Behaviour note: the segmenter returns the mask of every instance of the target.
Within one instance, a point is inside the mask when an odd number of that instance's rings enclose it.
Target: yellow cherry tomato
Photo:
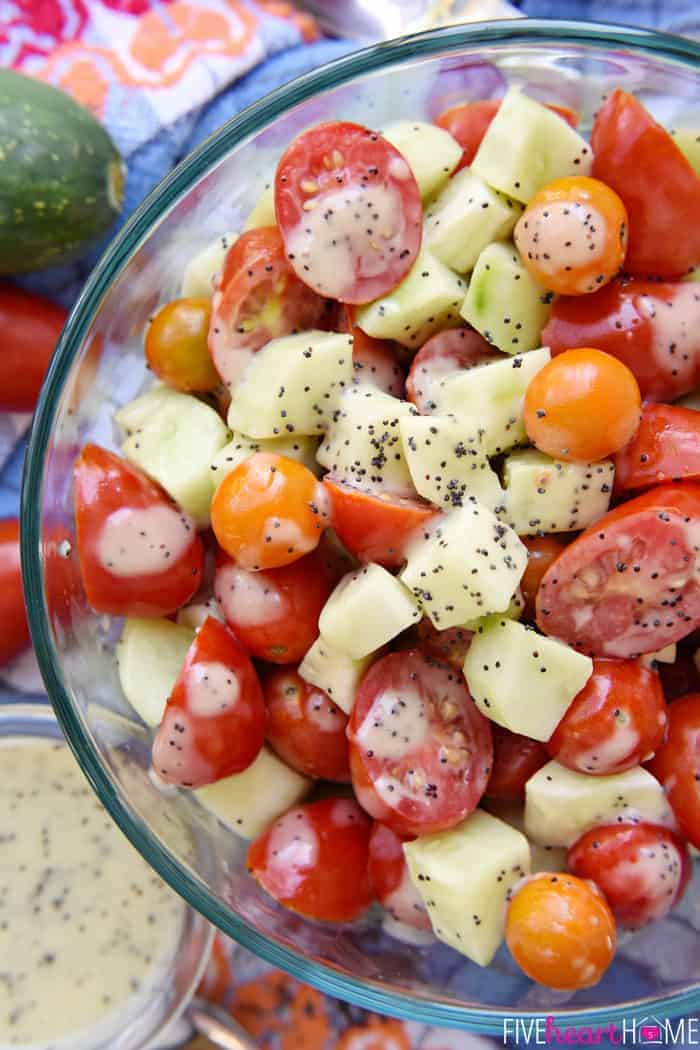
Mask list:
[[[174,300],[161,307],[151,320],[145,335],[145,355],[151,370],[166,384],[185,393],[214,391],[221,382],[209,353],[207,341],[211,312],[211,301],[205,297],[192,297]]]

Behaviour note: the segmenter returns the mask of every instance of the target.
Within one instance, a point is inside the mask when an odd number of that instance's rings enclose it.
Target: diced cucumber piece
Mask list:
[[[682,280],[686,282],[697,283],[695,282],[700,282],[700,265],[689,272]]]
[[[417,603],[409,591],[396,577],[377,564],[368,564],[342,578],[328,599],[319,617],[319,628],[322,636],[336,648],[356,660],[370,655],[421,618]]]
[[[202,626],[208,617],[212,617],[224,623],[224,619],[217,601],[213,595],[208,598],[197,601],[183,607],[178,611],[176,619],[177,624],[196,630]]]
[[[614,476],[614,462],[608,459],[596,463],[582,464],[556,460],[534,449],[524,449],[512,452],[504,459],[503,474],[506,490],[504,498],[504,511],[498,515],[520,535],[534,535],[540,532],[556,533],[583,529],[603,515],[609,508]]]
[[[201,524],[208,523],[211,498],[211,462],[215,455],[229,441],[230,434],[225,424],[213,409],[195,397],[162,387],[157,387],[119,410],[114,418],[127,435],[121,446],[125,457],[160,484],[179,506]]]
[[[243,226],[243,232],[256,228],[276,225],[276,218],[274,202],[274,187],[272,183],[267,184],[247,218]]]
[[[471,168],[492,187],[526,204],[543,186],[557,178],[574,175],[589,175],[592,167],[592,151],[588,143],[559,116],[540,103],[526,96],[514,86],[506,94],[480,145]]]
[[[675,143],[685,156],[695,171],[698,176],[700,176],[700,133],[697,129],[683,128],[679,128],[671,131]]]
[[[461,311],[462,316],[493,345],[507,354],[517,354],[541,346],[541,333],[549,317],[551,296],[535,282],[523,265],[516,248],[510,243],[492,243],[481,252],[474,268],[468,290]]]
[[[433,333],[457,322],[466,290],[466,282],[424,248],[403,281],[387,295],[357,309],[355,317],[357,325],[371,337],[395,340],[407,347],[417,348]]]
[[[492,242],[509,237],[522,211],[522,206],[490,188],[481,178],[467,167],[456,174],[426,210],[424,231],[426,247],[445,264],[460,273],[473,269],[480,253]]]
[[[639,664],[654,670],[659,663],[667,664],[671,664],[675,662],[677,655],[677,647],[676,643],[672,643],[654,652],[643,654],[639,659]]]
[[[500,618],[507,618],[513,620],[521,620],[525,602],[521,588],[518,586],[507,608],[498,614]],[[491,621],[491,615],[466,621],[462,626],[466,631],[477,632]]]
[[[208,245],[195,255],[186,266],[183,276],[181,291],[182,296],[191,297],[212,296],[214,291],[216,279],[223,266],[224,260],[229,249],[238,238],[238,234],[234,232],[228,232],[216,238]]]
[[[612,775],[592,776],[570,770],[555,761],[551,761],[537,772],[526,784],[525,825],[527,836],[535,842],[568,848],[586,831],[596,826],[613,823],[646,822],[673,826],[672,814],[662,787],[652,774],[640,766]]]
[[[414,492],[408,467],[405,458],[399,425],[401,418],[415,414],[417,409],[411,404],[393,397],[366,383],[346,387],[337,404],[337,410],[317,454],[318,462],[339,478],[359,485],[367,489],[387,491],[400,496],[412,496]]]
[[[407,563],[400,577],[410,589],[435,627],[441,629],[462,625],[470,619],[506,610],[524,571],[527,560],[527,550],[515,533],[483,505],[469,502],[466,506],[434,519],[409,547]]]
[[[253,763],[244,771],[198,789],[193,792],[198,801],[232,831],[242,838],[253,839],[266,830],[273,821],[302,800],[311,790],[313,782],[292,769],[279,759],[268,747],[264,746]]]
[[[515,828],[478,808],[462,823],[446,832],[421,837],[403,846],[411,879],[426,906],[435,935],[442,941],[481,966],[488,966],[504,938],[508,894],[514,885],[530,872],[530,850],[526,837]]]
[[[195,635],[193,628],[178,625],[169,620],[128,618],[125,622],[121,637],[116,648],[117,665],[121,687],[128,702],[148,726],[156,726],[160,724],[167,699],[175,684]]]
[[[373,659],[369,656],[355,660],[344,652],[334,647],[324,637],[320,636],[306,654],[298,669],[300,676],[307,682],[323,690],[348,716],[351,712],[354,704],[356,690],[364,674]]]
[[[481,429],[484,450],[487,455],[497,454],[527,440],[522,413],[523,398],[530,381],[550,360],[550,351],[545,347],[530,352],[450,374],[434,386],[433,397],[438,414],[455,416],[470,433]]]
[[[493,617],[475,633],[465,658],[464,675],[476,705],[484,715],[505,728],[541,741],[549,739],[571,703],[590,677],[593,669],[592,660],[558,641],[538,634],[534,629],[504,617]]]
[[[438,126],[426,122],[405,120],[393,123],[384,129],[383,135],[404,157],[412,171],[424,200],[437,191],[446,183],[462,157],[462,148],[448,132]]]
[[[468,424],[453,416],[416,416],[404,416],[399,423],[405,457],[416,491],[426,499],[445,509],[464,506],[465,502],[476,500],[492,509],[499,505],[503,496],[498,477],[491,467],[484,451],[480,429],[470,430]]]
[[[345,386],[350,386],[353,377],[352,338],[345,334],[313,330],[271,340],[253,356],[233,392],[228,418],[230,428],[253,438],[272,438],[291,434],[314,435],[324,432],[336,406],[336,401]]]
[[[315,473],[320,473],[316,457],[319,441],[317,437],[293,434],[283,437],[267,439],[253,439],[239,433],[234,433],[230,441],[216,454],[211,464],[211,479],[214,490],[224,477],[250,456],[258,452],[271,452],[299,462]]]
[[[535,874],[539,872],[564,872],[568,870],[568,851],[564,848],[530,842],[531,874]],[[494,816],[513,827],[525,835],[525,819],[523,803],[503,800],[485,798],[482,803],[483,807]]]

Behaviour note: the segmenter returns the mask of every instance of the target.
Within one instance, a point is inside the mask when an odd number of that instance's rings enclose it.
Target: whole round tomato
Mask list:
[[[430,931],[432,927],[425,904],[411,881],[403,849],[403,842],[410,841],[410,837],[399,835],[388,826],[375,821],[369,840],[369,877],[377,899],[394,919],[419,930]]]
[[[152,318],[145,333],[144,349],[147,362],[154,373],[166,384],[184,392],[206,392],[215,390],[220,383],[220,379],[209,354],[207,342],[211,311],[211,300],[206,297],[193,297],[174,300],[161,307]]]
[[[44,376],[67,316],[67,310],[42,297],[5,283],[0,283],[0,328],[3,338],[2,354],[0,358],[0,411],[29,412],[33,411]]]
[[[668,732],[666,741],[657,751],[649,766],[650,771],[663,785],[682,834],[695,848],[700,848],[700,691],[675,700],[668,707]]]
[[[267,676],[263,684],[267,713],[267,740],[273,749],[290,766],[306,776],[333,781],[348,782],[350,778],[349,755],[346,733],[348,717],[322,690],[305,682],[293,668],[280,668]]]
[[[546,747],[540,742],[514,732],[492,723],[492,728],[494,754],[492,771],[487,784],[485,794],[490,798],[514,801],[523,798],[527,781],[548,761],[548,753]]]
[[[520,582],[520,586],[525,604],[524,609],[524,615],[528,618],[534,618],[536,596],[541,580],[552,564],[565,548],[567,540],[557,535],[542,535],[544,536],[521,537],[521,542],[526,546],[528,553],[528,559],[525,570]]]
[[[432,659],[449,665],[458,672],[462,672],[466,655],[472,640],[474,632],[462,627],[456,627],[443,630],[436,629],[428,617],[423,617],[416,627],[415,633],[420,648],[423,653]]]
[[[19,543],[20,531],[19,520],[15,518],[0,521],[0,622],[2,626],[0,637],[0,668],[6,664],[30,644],[30,636],[23,594]]]

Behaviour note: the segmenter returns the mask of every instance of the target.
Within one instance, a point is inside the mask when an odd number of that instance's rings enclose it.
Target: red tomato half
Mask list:
[[[352,921],[364,912],[373,899],[368,872],[370,821],[353,799],[325,799],[293,808],[280,818],[250,846],[247,858],[249,870],[267,893],[287,908],[309,918],[337,922]]]
[[[299,278],[318,293],[348,303],[364,303],[390,292],[404,277],[417,257],[422,237],[422,207],[419,189],[411,170],[400,152],[379,134],[357,124],[345,122],[327,122],[308,129],[294,139],[279,162],[275,180],[275,210],[288,258]]]
[[[525,783],[548,761],[548,754],[544,745],[540,742],[510,731],[493,723],[491,727],[493,738],[493,767],[486,789],[486,795],[490,798],[512,801],[524,798]]]
[[[643,398],[655,401],[674,400],[700,385],[700,287],[694,283],[657,283],[639,280],[611,282],[599,291],[585,297],[576,296],[559,298],[553,304],[549,320],[542,333],[542,343],[550,348],[553,356],[577,347],[594,347],[621,360],[635,375]]]
[[[421,414],[429,414],[436,411],[435,390],[441,381],[450,373],[495,360],[498,356],[478,332],[468,326],[444,330],[435,334],[422,346],[414,358],[406,382],[406,398],[415,404]]]
[[[674,701],[668,708],[668,733],[666,741],[659,749],[649,765],[650,772],[662,783],[682,833],[696,848],[700,848],[700,692],[687,695]]]
[[[520,584],[525,604],[524,609],[524,616],[529,619],[533,619],[535,615],[535,604],[537,591],[541,581],[550,566],[563,550],[567,541],[566,536],[548,535],[520,538],[528,550],[528,560]]]
[[[30,637],[23,595],[20,558],[19,539],[20,534],[19,519],[0,520],[0,622],[2,629],[0,636],[0,668],[30,644]]]
[[[376,821],[373,826],[369,842],[369,874],[371,883],[378,900],[394,919],[419,930],[430,931],[432,927],[425,905],[410,879],[408,868],[403,850],[403,842],[412,840],[410,836],[400,836],[389,827]]]
[[[660,404],[644,404],[639,428],[633,440],[615,456],[615,488],[621,490],[642,489],[654,484],[683,479],[692,480],[700,479],[700,412],[679,406]]]
[[[342,310],[341,320],[336,329],[340,331],[346,331],[353,336],[353,363],[355,380],[373,385],[392,396],[403,399],[405,392],[405,374],[398,361],[395,345],[389,341],[368,336],[354,321],[355,309],[350,305],[345,305]]]
[[[327,475],[323,480],[323,485],[330,498],[332,524],[339,538],[348,551],[363,562],[376,562],[386,567],[400,567],[404,563],[406,546],[417,530],[424,526],[437,512],[436,508],[422,500],[399,497],[386,493],[367,492]]]
[[[455,627],[442,630],[438,630],[427,617],[423,617],[416,627],[416,635],[420,649],[424,654],[432,659],[449,665],[457,671],[462,672],[465,658],[473,637],[474,632],[462,627]]]
[[[277,228],[273,226],[253,229],[243,233],[228,251],[213,299],[208,345],[216,369],[229,390],[234,386],[254,353],[272,339],[305,329],[320,327],[326,311],[326,302],[297,277],[287,259],[281,236]]]
[[[97,611],[120,616],[159,617],[175,612],[195,594],[201,584],[203,569],[203,548],[191,519],[174,505],[159,487],[139,471],[112,453],[94,444],[88,444],[83,449],[74,467],[75,507],[78,554],[87,601]]]
[[[189,788],[197,788],[245,770],[255,759],[263,746],[265,730],[265,709],[262,690],[255,670],[248,656],[231,632],[214,617],[208,617],[196,635],[166,706],[162,721],[153,744],[152,760],[155,771],[166,782]]]
[[[46,370],[67,316],[65,309],[43,298],[3,282],[0,286],[0,327],[3,343],[0,367],[0,411],[33,411]]]
[[[267,676],[264,682],[264,690],[267,712],[267,739],[271,746],[286,763],[306,776],[333,781],[348,782],[350,777],[348,744],[346,734],[348,717],[322,690],[305,682],[293,668],[281,668]]]
[[[667,720],[665,699],[658,674],[631,660],[595,659],[592,676],[572,702],[547,745],[548,753],[565,766],[578,772],[593,775],[615,774],[631,768],[646,759],[657,750],[665,736]]]
[[[568,867],[573,874],[596,883],[606,898],[618,923],[622,926],[636,929],[665,916],[681,899],[691,873],[691,864],[686,845],[679,837],[665,827],[645,823],[603,826],[591,829],[578,840],[568,852]]]
[[[537,623],[544,632],[592,655],[631,658],[660,649],[684,637],[700,625],[700,557],[697,535],[700,512],[700,486],[692,483],[659,486],[608,512],[567,546],[545,574],[537,594]]]
[[[217,558],[214,591],[225,620],[252,657],[277,664],[287,664],[300,661],[318,636],[318,618],[334,582],[318,549],[295,562],[279,568],[255,571],[242,568],[221,552]]]
[[[700,262],[700,180],[691,165],[665,129],[655,121],[638,100],[623,90],[617,88],[608,97],[597,114],[591,133],[591,141],[594,157],[592,174],[617,192],[627,209],[629,220],[629,239],[625,268],[629,273],[667,277],[680,276]]]
[[[364,676],[358,689],[348,728],[353,785],[359,803],[376,819],[405,835],[428,834],[453,827],[473,811],[483,794],[491,770],[493,754],[490,725],[474,705],[462,677],[446,665],[432,662],[416,650],[392,653],[377,661]]]

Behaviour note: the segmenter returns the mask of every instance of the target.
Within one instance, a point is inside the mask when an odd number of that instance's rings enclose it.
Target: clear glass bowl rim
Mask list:
[[[85,285],[65,325],[43,386],[33,422],[24,468],[21,504],[21,545],[23,580],[31,632],[45,685],[66,738],[90,783],[114,820],[148,862],[187,902],[240,944],[273,965],[328,994],[368,1009],[419,1022],[501,1035],[503,1017],[537,1018],[542,1012],[454,1006],[387,989],[379,984],[349,977],[264,937],[220,902],[157,841],[120,796],[71,702],[52,637],[43,591],[40,530],[45,457],[63,387],[101,301],[111,285],[173,203],[234,147],[293,106],[362,74],[418,58],[454,52],[480,44],[518,43],[561,44],[579,43],[625,49],[675,61],[692,68],[700,68],[700,44],[656,31],[590,22],[514,19],[449,27],[384,42],[343,56],[278,88],[234,116],[190,154],[150,193],[110,244]],[[656,999],[647,997],[608,1008],[557,1010],[558,1020],[588,1027],[641,1017],[651,1010],[658,1016],[673,1016],[700,1010],[700,985],[683,992]]]

